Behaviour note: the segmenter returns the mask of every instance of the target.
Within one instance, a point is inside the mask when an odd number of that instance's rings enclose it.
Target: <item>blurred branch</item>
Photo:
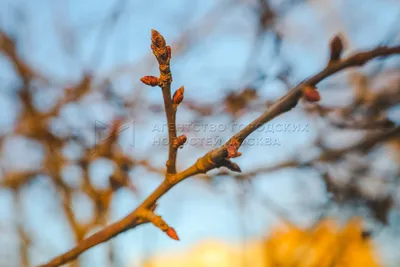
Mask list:
[[[40,73],[33,69],[18,55],[17,50],[17,46],[15,40],[13,39],[4,32],[0,30],[0,50],[10,61],[13,65],[15,69],[25,84],[28,84],[31,79],[36,78],[43,82],[47,82],[47,79],[43,77]]]
[[[20,251],[21,267],[29,267],[30,265],[29,251],[29,247],[31,243],[31,240],[27,232],[24,228],[23,223],[22,209],[21,200],[21,192],[18,190],[14,190],[14,201],[15,209],[14,209],[16,213],[15,218],[18,234],[20,238]]]

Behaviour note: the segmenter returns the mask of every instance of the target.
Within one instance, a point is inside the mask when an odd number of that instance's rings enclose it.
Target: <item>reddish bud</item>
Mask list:
[[[226,150],[228,155],[227,154],[227,158],[234,158],[238,157],[242,155],[242,153],[238,152],[238,150],[241,144],[237,139],[232,139],[227,146]]]
[[[153,29],[152,28],[151,34],[151,38],[152,42],[156,48],[161,48],[166,46],[166,42],[163,36],[157,31]]]
[[[306,86],[303,89],[303,94],[306,100],[310,102],[316,102],[320,101],[321,98],[319,92],[318,92],[316,87]]]
[[[174,93],[173,98],[173,104],[175,105],[179,105],[182,101],[184,97],[184,86],[182,86]]]
[[[159,79],[157,77],[153,76],[145,76],[140,79],[144,84],[145,84],[153,87],[158,85],[159,81]]]
[[[177,137],[176,137],[173,142],[173,146],[176,148],[183,146],[187,140],[187,137],[185,135],[181,135]]]
[[[169,227],[165,232],[169,237],[173,239],[178,241],[180,240],[175,230],[171,227]]]

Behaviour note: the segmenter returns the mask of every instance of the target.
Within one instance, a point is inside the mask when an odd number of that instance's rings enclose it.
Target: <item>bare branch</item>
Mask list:
[[[167,165],[167,174],[166,178],[143,202],[140,206],[124,218],[106,227],[78,243],[76,247],[45,264],[41,267],[56,267],[75,259],[81,254],[90,248],[108,240],[119,234],[135,227],[144,221],[139,217],[141,210],[149,210],[156,202],[161,197],[166,193],[175,185],[187,178],[222,166],[226,158],[232,158],[240,155],[238,150],[243,141],[253,132],[264,124],[295,107],[300,99],[303,95],[303,87],[308,86],[314,87],[322,80],[346,68],[361,66],[373,58],[396,54],[400,54],[400,46],[392,47],[379,47],[370,51],[357,53],[350,57],[333,62],[329,64],[320,72],[302,82],[277,101],[256,119],[243,129],[232,137],[229,141],[219,148],[212,150],[199,159],[192,165],[184,171],[177,173],[175,168],[176,154],[176,148],[173,147],[173,142],[176,137],[175,120],[175,115],[176,111],[173,107],[170,90],[170,85],[172,81],[169,65],[170,56],[164,39],[159,32],[152,30],[152,49],[160,65],[160,80],[159,85],[162,89],[169,130],[169,138],[170,144]],[[373,143],[368,143],[366,147],[370,147]]]

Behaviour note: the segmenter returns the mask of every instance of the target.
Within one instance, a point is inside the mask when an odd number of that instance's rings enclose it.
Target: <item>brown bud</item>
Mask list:
[[[153,87],[158,85],[159,81],[159,78],[158,78],[154,76],[145,76],[140,79],[144,84],[145,84]]]
[[[177,137],[176,137],[173,142],[173,146],[176,148],[181,147],[184,145],[187,140],[187,137],[185,135],[181,135]]]
[[[169,227],[165,232],[169,237],[173,239],[178,241],[180,240],[175,230],[171,227]]]
[[[321,98],[319,92],[318,92],[316,87],[309,86],[305,86],[303,89],[303,94],[306,100],[310,102],[316,102],[320,101]]]
[[[331,40],[330,45],[330,62],[340,60],[341,55],[343,50],[343,44],[341,39],[338,34]]]
[[[241,169],[238,164],[235,163],[229,160],[225,159],[224,158],[221,162],[221,166],[223,166],[234,172],[237,172],[241,173],[242,172]]]
[[[228,156],[227,154],[227,158],[234,158],[238,157],[242,155],[242,153],[238,152],[238,150],[241,144],[237,139],[232,139],[227,146],[226,149]]]
[[[171,49],[171,47],[169,46],[166,47],[167,49],[168,58],[171,59],[171,54],[172,56],[171,52],[172,54]]]
[[[163,36],[157,31],[153,29],[152,28],[151,34],[151,38],[152,42],[156,48],[161,48],[166,46],[166,42]]]
[[[184,97],[184,86],[182,86],[174,93],[173,98],[173,104],[175,105],[179,105],[182,101]]]

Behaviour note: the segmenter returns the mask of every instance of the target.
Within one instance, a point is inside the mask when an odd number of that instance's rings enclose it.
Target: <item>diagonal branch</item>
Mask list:
[[[200,173],[205,173],[210,170],[221,167],[226,163],[227,159],[239,156],[240,152],[237,151],[244,140],[248,136],[258,128],[281,114],[286,112],[295,107],[302,96],[304,87],[314,87],[322,80],[346,68],[361,66],[373,58],[387,56],[394,54],[400,54],[400,46],[394,47],[379,47],[370,51],[358,53],[345,59],[332,61],[320,72],[302,82],[278,100],[255,120],[246,127],[236,134],[226,143],[219,148],[212,150],[199,159],[187,169],[179,173],[175,173],[176,150],[171,149],[172,142],[176,136],[176,130],[169,128],[170,151],[167,163],[167,178],[145,199],[141,205],[124,218],[106,227],[78,243],[76,247],[41,266],[42,267],[56,267],[75,259],[81,254],[92,247],[104,242],[123,232],[133,228],[142,223],[139,214],[143,209],[147,210],[151,208],[157,200],[171,189],[175,185],[187,178]],[[171,99],[170,88],[171,79],[169,67],[169,58],[164,38],[157,32],[152,30],[152,49],[160,65],[160,76],[168,122],[175,123],[175,113]]]

